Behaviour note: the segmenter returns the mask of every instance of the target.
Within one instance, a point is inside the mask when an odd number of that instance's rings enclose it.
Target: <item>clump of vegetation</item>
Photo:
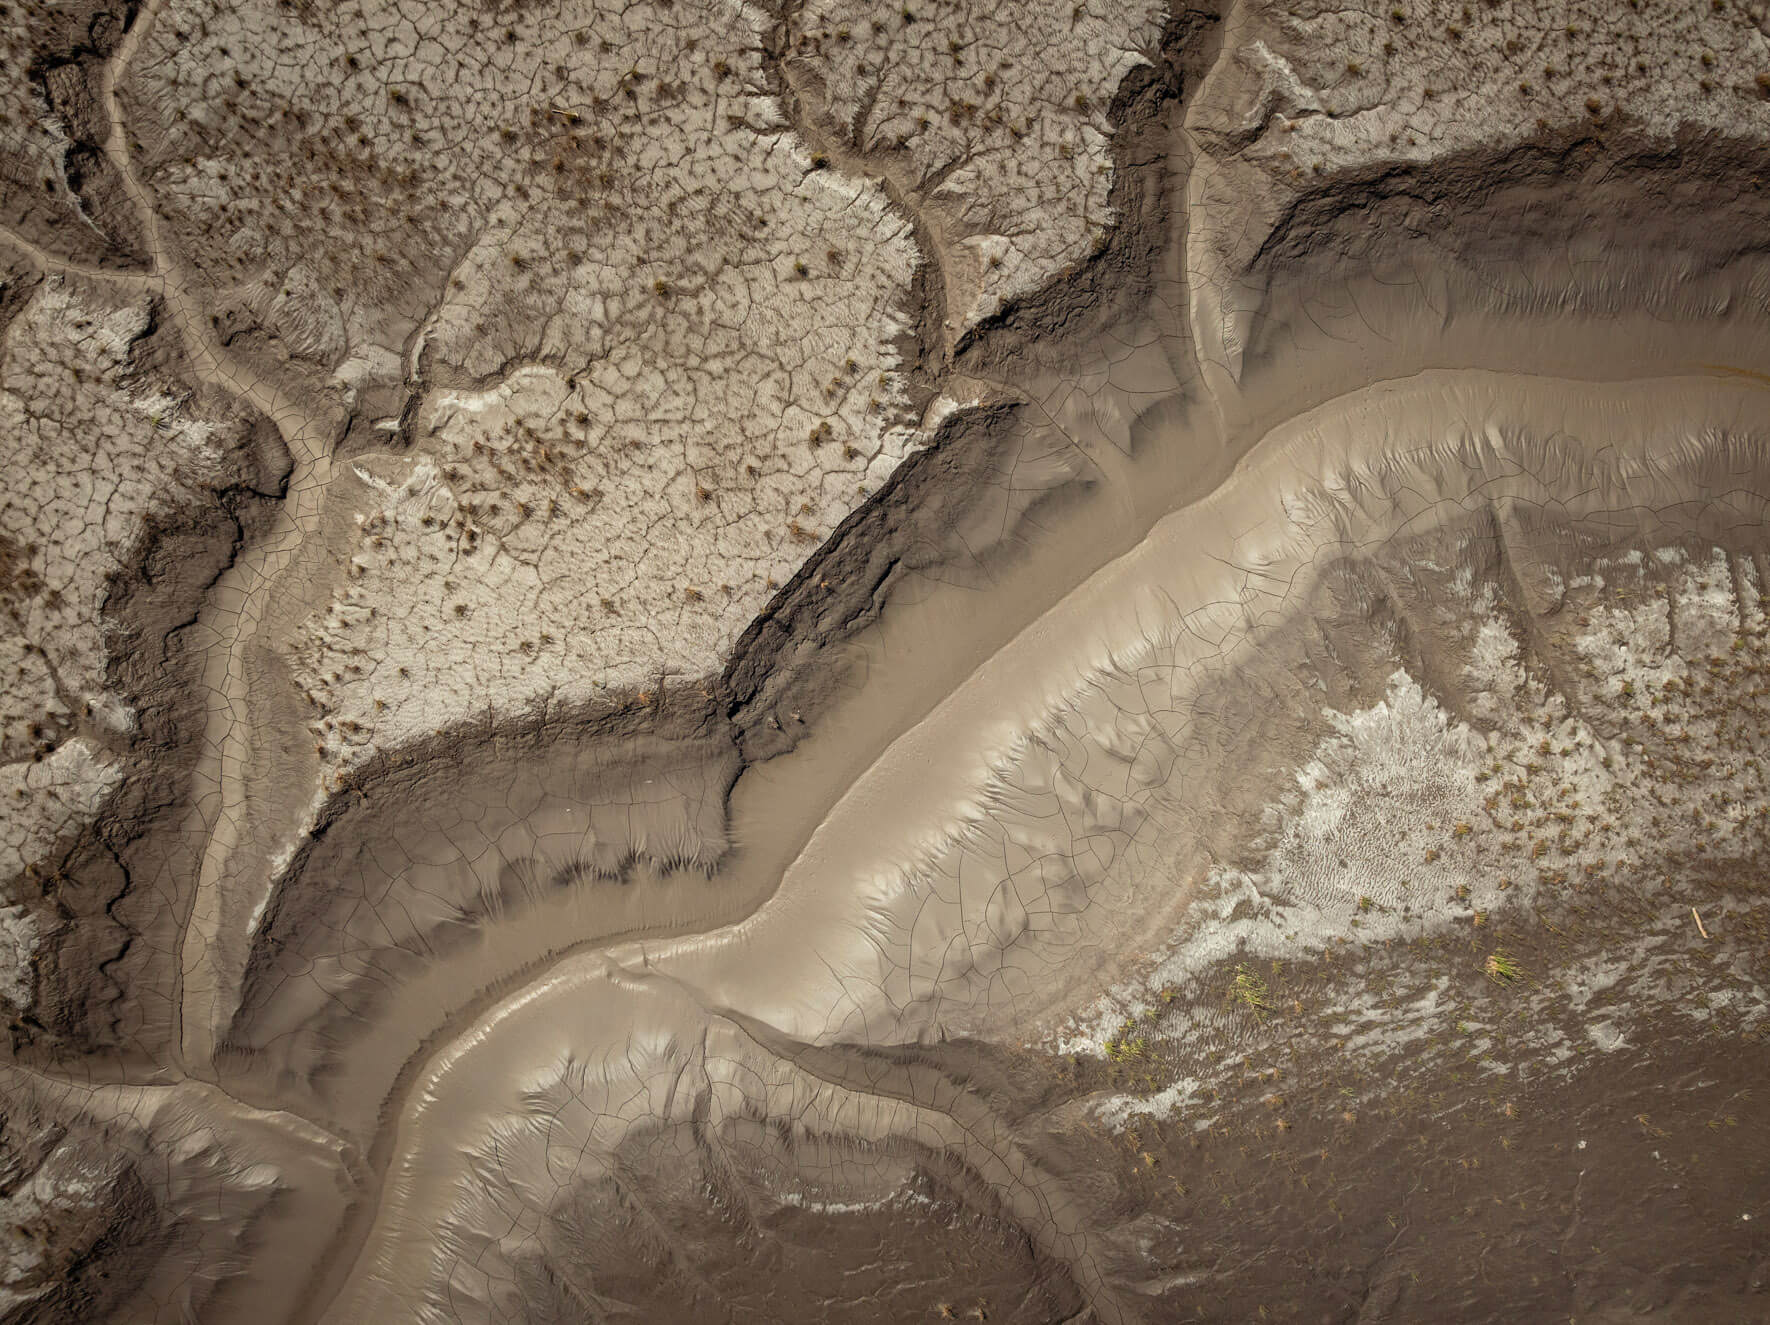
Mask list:
[[[1105,1047],[1108,1058],[1115,1063],[1133,1062],[1146,1057],[1148,1053],[1148,1042],[1144,1037],[1132,1035],[1136,1024],[1128,1018],[1121,1028],[1118,1036],[1106,1042]]]
[[[1234,983],[1230,992],[1231,1000],[1246,1007],[1263,1020],[1269,1011],[1268,990],[1266,982],[1244,964],[1238,963],[1235,969]]]
[[[1484,963],[1484,971],[1488,979],[1498,985],[1505,986],[1515,983],[1524,977],[1523,968],[1514,957],[1502,951],[1496,951],[1489,954]]]

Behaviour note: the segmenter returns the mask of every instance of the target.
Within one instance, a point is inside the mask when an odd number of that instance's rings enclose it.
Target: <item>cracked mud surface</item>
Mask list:
[[[0,8],[0,613],[0,1006],[0,1322],[177,1322],[1756,1320],[1768,1314],[1770,855],[1770,338],[1765,328],[1770,19],[1755,3],[1034,3],[457,3],[7,0]]]

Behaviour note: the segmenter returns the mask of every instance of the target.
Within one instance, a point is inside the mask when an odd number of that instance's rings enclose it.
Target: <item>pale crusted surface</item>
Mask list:
[[[1462,566],[1453,577],[1421,558],[1406,571],[1410,582],[1443,590],[1442,625],[1454,639],[1458,693],[1480,725],[1457,720],[1405,669],[1396,669],[1376,704],[1321,714],[1328,733],[1296,771],[1293,790],[1268,806],[1266,830],[1247,859],[1211,870],[1197,906],[1144,974],[1103,996],[1057,1039],[1062,1051],[1139,1059],[1201,1033],[1241,1035],[1234,1003],[1212,1020],[1163,1018],[1163,1006],[1241,957],[1253,971],[1347,944],[1412,942],[1448,917],[1481,928],[1491,915],[1524,912],[1633,876],[1652,886],[1697,862],[1748,859],[1770,813],[1761,758],[1766,621],[1756,563],[1711,547],[1692,559],[1679,545],[1599,560],[1566,582],[1548,567],[1541,585],[1572,622],[1554,632],[1553,649],[1579,661],[1572,678],[1540,644],[1543,623],[1520,619],[1497,585]],[[1206,1089],[1198,1080],[1182,1079],[1142,1099],[1122,1095],[1100,1103],[1112,1122],[1200,1108]],[[1606,1052],[1616,1012],[1594,1008],[1588,1026]],[[1770,1013],[1761,988],[1735,1010],[1754,1023]],[[1373,1022],[1365,1049],[1391,1051],[1408,1026],[1381,1035]],[[1673,998],[1641,988],[1630,1016]],[[1677,1010],[1703,1021],[1708,1003]]]
[[[77,1256],[111,1231],[116,1210],[128,1203],[123,1188],[128,1172],[127,1156],[118,1150],[95,1146],[91,1135],[83,1132],[62,1140],[58,1128],[34,1139],[48,1150],[34,1166],[9,1154],[10,1168],[25,1170],[24,1179],[0,1198],[4,1232],[0,1237],[0,1310],[10,1314],[57,1293],[65,1273],[57,1261],[70,1252]]]
[[[70,142],[66,126],[45,98],[45,81],[30,74],[42,67],[45,55],[58,54],[55,28],[62,26],[62,15],[0,15],[0,193],[6,194],[4,211],[11,216],[67,226],[81,224],[79,201],[70,188],[63,160]]]
[[[909,4],[896,11],[859,0],[812,0],[794,17],[789,68],[802,65],[820,81],[826,109],[855,151],[907,157],[907,193],[954,212],[948,316],[961,333],[1087,256],[1114,219],[1108,198],[1113,172],[1106,112],[1124,75],[1148,59],[1160,36],[1164,6],[1151,0],[1097,0],[1083,5],[1057,0],[1009,6]]]
[[[25,907],[17,905],[0,905],[0,1005],[15,1009],[28,1008],[32,995],[29,973],[31,958],[41,938],[40,927],[34,914]]]
[[[1276,171],[1304,174],[1330,172],[1379,160],[1420,161],[1475,147],[1514,143],[1542,127],[1589,122],[1663,140],[1683,128],[1761,134],[1770,126],[1770,103],[1756,77],[1770,72],[1770,45],[1748,5],[1676,3],[1670,0],[1578,0],[1574,3],[1359,0],[1352,4],[1255,2],[1238,5],[1232,49],[1212,80],[1239,86],[1231,120],[1219,127],[1259,135],[1244,155]]]
[[[62,743],[41,760],[15,762],[0,767],[0,801],[8,810],[0,825],[0,879],[10,879],[36,862],[59,840],[94,815],[123,774],[119,764],[84,738],[76,737]]]
[[[1187,109],[1186,124],[1199,150],[1190,180],[1187,255],[1196,334],[1204,363],[1239,378],[1250,319],[1265,297],[1262,251],[1289,208],[1305,196],[1331,197],[1335,186],[1353,190],[1347,208],[1389,168],[1459,170],[1458,160],[1475,153],[1490,162],[1461,184],[1458,206],[1473,209],[1511,172],[1556,174],[1553,155],[1570,140],[1585,140],[1573,164],[1600,157],[1605,150],[1657,150],[1730,140],[1759,142],[1770,128],[1770,44],[1752,7],[1727,2],[1686,4],[1671,0],[1581,0],[1573,4],[1517,0],[1358,0],[1352,4],[1243,0],[1225,20],[1223,52]],[[1662,259],[1702,244],[1702,232],[1673,230],[1657,241]],[[1604,245],[1577,254],[1571,279],[1603,266]],[[1529,244],[1507,256],[1520,261],[1543,260],[1548,254]],[[1656,294],[1648,279],[1637,298]],[[1529,219],[1510,220],[1528,234]]]
[[[108,578],[123,566],[150,515],[178,507],[192,488],[210,485],[221,476],[220,453],[211,438],[217,425],[194,412],[188,402],[127,378],[130,346],[150,325],[146,302],[111,304],[56,281],[45,285],[8,329],[0,375],[0,463],[11,477],[0,510],[0,532],[17,551],[5,591],[9,636],[38,652],[34,662],[13,642],[23,687],[8,677],[4,717],[10,754],[47,710],[88,702],[115,726],[126,727],[128,716],[108,709],[103,674],[105,653],[99,620]]]
[[[493,706],[512,711],[546,698],[578,702],[609,689],[653,687],[660,676],[697,677],[715,671],[741,631],[816,544],[904,458],[917,433],[890,421],[898,390],[880,365],[879,325],[858,319],[846,325],[819,322],[795,347],[788,367],[735,325],[709,329],[699,362],[672,361],[668,325],[643,326],[571,384],[551,368],[525,368],[488,392],[432,391],[419,416],[425,431],[415,459],[365,459],[356,469],[374,489],[346,588],[298,645],[298,675],[316,703],[316,734],[334,755],[386,747]],[[808,320],[817,306],[795,294]]]
[[[56,1080],[8,1064],[0,1081],[0,1312],[12,1319],[178,1321],[199,1319],[247,1249],[250,1227],[273,1201],[292,1204],[323,1224],[337,1215],[339,1146],[292,1116],[235,1107],[218,1109],[219,1093],[197,1082],[151,1087],[95,1086]]]
[[[763,91],[756,26],[740,6],[709,0],[691,5],[556,3],[491,15],[457,7],[299,6],[293,15],[264,5],[178,4],[161,17],[128,94],[160,123],[145,174],[194,261],[214,275],[250,279],[244,301],[297,351],[333,365],[351,353],[376,374],[396,373],[409,334],[425,323],[420,348],[478,375],[520,356],[547,356],[576,371],[645,326],[682,359],[722,324],[764,344],[805,329],[795,312],[811,301],[860,302],[842,324],[884,310],[908,262],[876,200],[857,202],[855,186],[814,178]]]
[[[350,583],[290,646],[301,681],[316,705],[317,745],[383,747],[476,713],[715,671],[735,637],[815,545],[890,472],[913,444],[895,364],[915,246],[873,182],[814,168],[765,91],[755,16],[735,6],[711,3],[603,10],[591,5],[523,9],[496,27],[464,10],[409,15],[344,8],[273,18],[251,7],[176,7],[162,15],[130,94],[161,109],[169,137],[153,156],[148,178],[198,265],[264,285],[246,301],[294,347],[361,385],[404,372],[419,395],[415,458],[361,463],[373,485]],[[230,89],[211,70],[226,57],[255,71]],[[368,212],[368,191],[391,196],[387,230]],[[219,211],[233,237],[222,250],[203,237]],[[239,110],[207,137],[216,97]],[[426,384],[467,374],[487,389]],[[275,122],[306,124],[304,133],[267,133]]]
[[[73,211],[76,202],[68,188],[62,160],[69,142],[67,134],[24,72],[32,51],[18,29],[0,28],[0,67],[6,74],[0,85],[0,160],[7,189],[39,194],[64,216]]]
[[[146,301],[117,304],[53,278],[30,295],[28,304],[7,328],[0,371],[0,463],[10,477],[0,510],[6,577],[0,596],[6,615],[0,646],[8,665],[0,699],[6,762],[0,773],[6,815],[0,822],[0,878],[13,879],[91,819],[122,777],[122,766],[94,738],[73,734],[81,728],[128,736],[136,717],[107,684],[108,642],[101,620],[113,577],[133,565],[149,522],[190,510],[197,493],[213,489],[225,474],[221,441],[235,439],[238,422],[209,416],[129,368],[130,347],[150,326]],[[36,928],[22,923],[8,927],[15,949],[34,941]]]

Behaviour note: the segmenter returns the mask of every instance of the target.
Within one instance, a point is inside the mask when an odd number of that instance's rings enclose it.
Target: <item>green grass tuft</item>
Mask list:
[[[1502,951],[1495,951],[1488,956],[1484,964],[1484,970],[1489,980],[1499,985],[1510,985],[1522,979],[1525,973],[1522,967],[1514,957]]]

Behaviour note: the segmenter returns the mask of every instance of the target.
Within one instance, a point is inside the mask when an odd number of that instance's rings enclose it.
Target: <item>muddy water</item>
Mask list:
[[[1761,437],[1770,426],[1770,394],[1748,378],[1693,377],[1605,386],[1480,372],[1438,373],[1369,389],[1310,413],[1265,441],[1219,491],[1186,505],[1049,607],[1051,580],[1005,576],[1001,594],[935,590],[894,612],[863,644],[869,679],[795,754],[745,774],[732,797],[739,852],[731,878],[768,899],[744,919],[719,930],[636,941],[566,959],[437,1048],[405,1096],[393,1130],[386,1187],[362,1253],[328,1318],[357,1320],[373,1300],[393,1309],[377,1284],[415,1285],[431,1249],[424,1232],[462,1173],[459,1158],[512,1097],[510,1086],[565,1053],[590,1054],[627,1039],[638,1014],[614,1015],[604,998],[619,971],[665,973],[710,1006],[734,1009],[788,1036],[814,1042],[826,1031],[831,1007],[854,988],[881,981],[875,922],[893,909],[902,864],[970,805],[992,764],[1009,757],[1020,734],[1089,674],[1153,637],[1192,631],[1200,649],[1218,650],[1250,622],[1250,595],[1275,609],[1316,548],[1296,545],[1300,494],[1329,494],[1344,512],[1346,537],[1378,537],[1430,519],[1446,503],[1560,500],[1573,516],[1662,506],[1687,496],[1688,468],[1717,437]],[[1034,551],[1085,556],[1101,513],[1077,508],[1070,531],[1056,529]],[[878,1004],[868,1009],[873,1040],[888,1043],[918,1032]],[[1046,1001],[1059,1008],[1079,991],[1052,987]],[[1104,948],[1127,938],[1102,917]],[[984,1006],[970,1029],[1000,1031]],[[1136,926],[1160,927],[1139,907]],[[673,1033],[694,1035],[692,1017]],[[843,789],[826,812],[829,788]]]

